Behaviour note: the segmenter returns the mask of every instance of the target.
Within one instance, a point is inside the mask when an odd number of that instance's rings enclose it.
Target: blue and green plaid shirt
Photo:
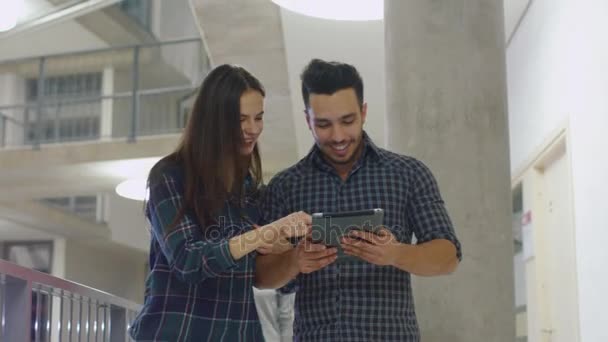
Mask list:
[[[385,212],[384,224],[401,243],[411,243],[414,235],[419,243],[446,238],[456,246],[459,258],[461,257],[460,244],[456,236],[433,175],[425,165],[416,159],[404,156],[376,147],[364,133],[365,148],[361,157],[355,164],[347,179],[343,181],[323,158],[319,149],[315,146],[309,154],[297,164],[274,177],[267,188],[262,205],[265,221],[273,221],[290,213],[302,210],[309,213],[322,212],[334,212],[383,208]],[[352,263],[335,263],[310,274],[301,274],[282,291],[296,291],[294,336],[297,341],[362,341],[396,341],[419,342],[419,330],[415,313],[410,278],[410,274],[391,266],[378,266],[361,261]]]
[[[181,207],[184,190],[183,174],[179,168],[173,167],[164,171],[162,183],[151,184],[149,200],[146,209],[146,215],[151,225],[150,273],[147,279],[144,305],[130,330],[131,337],[137,341],[164,341],[168,342],[189,341],[264,341],[260,323],[257,315],[252,289],[255,271],[255,252],[235,261],[231,255],[228,244],[229,239],[253,228],[243,219],[243,214],[256,221],[260,214],[249,197],[241,210],[227,203],[215,226],[211,224],[204,233],[195,215],[189,211],[176,227],[169,229]]]

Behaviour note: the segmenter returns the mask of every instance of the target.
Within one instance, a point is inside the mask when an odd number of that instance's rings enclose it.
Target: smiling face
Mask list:
[[[257,141],[263,129],[264,99],[263,95],[259,91],[253,90],[248,90],[240,97],[240,121],[243,138],[243,143],[240,149],[241,154],[244,156],[248,156],[252,154],[257,143]]]
[[[360,105],[356,94],[353,88],[345,88],[337,91],[331,95],[310,93],[309,107],[306,113],[307,121],[316,143],[322,152],[327,161],[338,170],[350,169],[360,155],[363,135],[363,125],[366,118],[367,104]]]

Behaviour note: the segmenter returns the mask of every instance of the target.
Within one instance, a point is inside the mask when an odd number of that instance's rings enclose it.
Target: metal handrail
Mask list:
[[[60,278],[24,267],[18,265],[4,260],[0,260],[0,273],[9,276],[29,282],[38,284],[53,288],[62,290],[85,297],[87,297],[105,302],[105,303],[121,307],[132,310],[139,310],[141,305],[123,298],[118,297],[103,291],[96,289],[71,281]]]
[[[74,104],[85,103],[104,100],[124,98],[128,98],[134,95],[132,92],[121,92],[109,95],[89,96],[82,96],[70,98],[41,99],[40,101],[35,102],[31,102],[8,105],[0,106],[0,110],[6,110],[26,108],[36,108],[41,101],[45,105],[51,106],[56,105],[67,105]],[[3,115],[9,118],[9,116]]]
[[[97,101],[124,98],[129,98],[133,96],[133,92],[120,92],[118,93],[114,93],[110,95],[88,96],[82,96],[71,98],[62,98],[42,99],[41,102],[45,105],[66,105],[92,102]],[[192,91],[197,89],[197,87],[189,86],[176,86],[172,87],[168,87],[141,90],[137,92],[140,95],[151,95],[183,91]],[[29,103],[14,104],[10,105],[0,106],[0,111],[5,110],[36,107],[40,104],[37,102],[27,102]],[[17,120],[1,113],[0,115],[14,122],[18,122]]]
[[[190,37],[188,38],[178,39],[162,41],[133,44],[121,45],[110,47],[85,50],[79,50],[75,51],[43,55],[31,56],[22,58],[14,59],[0,60],[0,64],[22,63],[24,62],[40,60],[41,58],[50,59],[60,57],[73,56],[91,54],[121,50],[131,50],[137,48],[144,48],[158,46],[162,46],[194,42],[201,42],[201,37]]]
[[[65,142],[75,140],[95,140],[113,138],[127,138],[127,142],[135,142],[138,137],[153,134],[176,133],[183,128],[184,121],[183,116],[188,107],[183,105],[187,98],[182,93],[191,94],[198,89],[198,84],[210,66],[209,56],[205,52],[203,39],[196,37],[148,43],[144,43],[90,50],[24,58],[16,60],[0,61],[0,67],[9,72],[26,73],[30,71],[20,71],[19,67],[13,67],[11,63],[18,65],[37,64],[37,79],[35,99],[0,105],[0,134],[0,148],[31,145],[35,149],[39,149],[41,144]],[[53,70],[49,70],[53,58],[63,57],[80,59],[95,55],[126,49],[132,53],[127,62],[130,67],[130,78],[131,86],[118,92],[108,92],[92,95],[53,95],[45,92],[47,74],[53,74]],[[148,47],[185,46],[190,49],[190,43],[197,43],[192,50],[186,50],[193,55],[183,65],[186,69],[173,69],[179,77],[185,76],[184,81],[177,81],[172,84],[160,84],[143,86],[139,70],[141,66],[151,67],[149,63],[158,61],[142,50]],[[173,68],[183,62],[181,56],[190,56],[176,53],[172,49],[160,51],[158,63],[164,63]],[[116,66],[125,66],[124,61],[118,57]],[[167,115],[166,120],[154,121],[160,115]],[[112,121],[123,122],[122,126],[112,125]],[[63,73],[70,74],[70,63]],[[85,103],[86,107],[69,107]],[[160,101],[167,102],[157,102],[151,107],[149,101]],[[102,68],[105,64],[103,59],[98,67]],[[175,97],[180,97],[180,102],[175,104]],[[111,100],[121,100],[118,103]],[[107,66],[114,67],[114,63]]]
[[[73,334],[77,334],[80,341],[85,333],[88,341],[91,333],[95,334],[95,341],[98,334],[102,334],[102,341],[123,341],[127,340],[128,329],[134,318],[134,314],[141,309],[141,305],[129,300],[93,288],[20,266],[0,259],[0,341],[40,341],[42,333],[45,333],[45,340],[50,340],[52,334],[58,334],[59,340],[65,335],[67,340],[71,342]],[[42,295],[47,297],[46,306],[42,305]],[[66,306],[66,300],[70,310],[64,310]],[[93,320],[92,307],[94,307],[95,314]],[[101,327],[101,332],[97,330],[98,323]],[[83,311],[86,304],[88,312]],[[54,301],[58,308],[54,310]],[[73,315],[76,308],[78,315]],[[99,317],[102,310],[103,316]]]

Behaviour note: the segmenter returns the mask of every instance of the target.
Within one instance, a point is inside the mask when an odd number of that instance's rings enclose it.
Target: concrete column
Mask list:
[[[435,174],[463,247],[464,257],[459,269],[453,276],[434,278],[416,278],[413,283],[416,305],[423,341],[481,342],[515,340],[513,262],[513,247],[511,221],[508,128],[506,105],[506,77],[502,0],[385,0],[388,148],[415,157],[426,163]]]
[[[25,116],[25,109],[21,107],[16,108],[0,110],[4,116],[12,119],[3,121],[4,127],[0,127],[5,130],[0,133],[0,139],[4,139],[5,146],[21,146],[24,142],[24,136],[25,130],[23,124],[17,124],[24,122]],[[24,78],[14,73],[6,73],[0,75],[0,89],[2,89],[0,96],[0,106],[8,106],[26,103],[25,92],[26,87]],[[3,143],[0,140],[0,145]]]
[[[101,108],[100,131],[100,139],[111,139],[113,135],[112,129],[113,127],[113,116],[114,100],[110,98],[102,99]],[[104,68],[102,76],[102,95],[107,96],[114,94],[114,86],[115,82],[114,73],[114,68],[110,66]]]

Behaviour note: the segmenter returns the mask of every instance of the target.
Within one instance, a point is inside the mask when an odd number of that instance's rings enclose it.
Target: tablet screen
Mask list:
[[[384,213],[383,209],[378,208],[372,209],[355,211],[315,213],[312,216],[312,230],[311,234],[313,242],[325,244],[326,246],[338,248],[338,257],[337,262],[351,262],[356,261],[359,259],[345,254],[340,245],[340,241],[341,237],[346,235],[353,230],[362,230],[375,232],[382,228]]]

